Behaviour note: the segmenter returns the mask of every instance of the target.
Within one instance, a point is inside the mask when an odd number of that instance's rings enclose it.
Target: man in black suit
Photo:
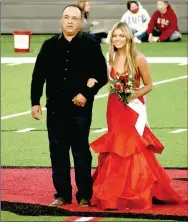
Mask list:
[[[90,204],[90,200],[92,196],[92,188],[91,165],[92,157],[90,152],[88,139],[92,116],[92,108],[95,94],[97,94],[98,90],[107,83],[107,69],[104,57],[101,50],[100,44],[87,36],[81,32],[83,19],[83,12],[75,5],[69,5],[64,9],[61,21],[62,27],[62,33],[51,38],[44,42],[38,55],[33,72],[32,78],[31,89],[32,118],[39,120],[42,113],[40,102],[43,90],[43,86],[46,81],[47,113],[47,124],[52,170],[53,183],[56,190],[55,201],[49,206],[58,206],[71,203],[72,199],[72,190],[70,174],[70,160],[69,151],[71,146],[74,161],[76,182],[78,190],[76,197],[78,202],[81,206]],[[87,86],[87,82],[90,77],[97,80],[96,84],[91,88]]]

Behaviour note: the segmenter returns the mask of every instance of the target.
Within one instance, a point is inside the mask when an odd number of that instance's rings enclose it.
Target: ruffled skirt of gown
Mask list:
[[[170,186],[171,181],[165,170],[160,165],[156,158],[154,153],[161,153],[164,147],[147,126],[145,126],[143,135],[142,136],[135,130],[135,125],[138,118],[138,114],[128,106],[123,104],[116,95],[112,94],[109,97],[107,109],[107,116],[108,132],[90,144],[93,150],[99,154],[98,161],[98,166],[93,176],[93,193],[92,204],[93,204],[102,209],[118,209],[123,210],[127,208],[140,209],[146,209],[151,208],[153,196],[154,197],[159,200],[169,203],[183,203],[184,201]],[[143,98],[140,98],[140,101],[144,102]]]

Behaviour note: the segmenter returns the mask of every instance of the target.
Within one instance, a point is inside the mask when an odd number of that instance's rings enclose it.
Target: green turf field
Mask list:
[[[29,113],[24,115],[8,118],[9,115],[22,113],[30,110],[30,85],[32,72],[34,64],[21,64],[17,65],[7,64],[1,64],[1,133],[1,166],[50,166],[47,134],[45,122],[46,122],[46,111],[43,111],[43,116],[40,122],[32,119]],[[153,131],[165,146],[163,154],[158,156],[160,163],[165,167],[187,167],[187,131],[175,133],[170,132],[180,129],[185,130],[188,128],[187,123],[187,77],[187,65],[178,65],[177,63],[167,64],[158,63],[150,65],[152,72],[153,82],[158,84],[154,86],[153,91],[147,95],[147,109],[149,124]],[[137,45],[139,50],[148,57],[187,57],[187,36],[183,36],[183,41],[175,43],[144,43]],[[14,53],[13,46],[13,37],[4,35],[0,37],[2,46],[1,53],[1,57],[36,57],[43,41],[49,37],[40,35],[36,36],[32,36],[31,43],[31,52],[27,53]],[[93,113],[93,119],[90,136],[90,142],[102,134],[93,132],[96,129],[106,128],[106,124],[105,113],[107,101],[107,97],[95,98]],[[7,212],[2,212],[2,221],[63,221],[63,217],[32,217],[20,216]],[[35,128],[35,130],[23,133],[15,132],[27,128]],[[108,93],[108,86],[105,86],[98,94],[100,95]],[[96,167],[97,159],[97,154],[93,154],[93,167]],[[183,75],[185,78],[168,82],[169,79],[182,77]],[[108,49],[107,45],[102,45],[104,55]],[[108,218],[103,221],[114,221],[116,218]],[[45,106],[45,96],[42,100],[42,105]],[[127,221],[123,217],[121,221]],[[167,81],[162,83],[159,82],[165,80]],[[119,217],[116,221],[120,221]],[[135,221],[143,221],[137,219]]]
[[[7,212],[2,212],[2,214],[1,221],[5,222],[16,221],[20,221],[18,222],[24,221],[24,222],[28,221],[30,222],[30,221],[34,222],[41,221],[60,222],[61,220],[61,222],[65,221],[66,222],[66,218],[68,217],[61,217],[43,216],[39,217],[23,216],[19,216],[15,214]],[[137,219],[119,218],[103,218],[105,219],[101,219],[101,222],[109,221],[108,222],[116,221],[137,222],[152,222],[152,220],[142,219]],[[155,220],[155,222],[175,222],[175,220]]]

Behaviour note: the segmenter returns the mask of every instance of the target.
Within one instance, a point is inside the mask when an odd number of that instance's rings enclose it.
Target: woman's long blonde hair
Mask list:
[[[138,52],[136,48],[136,46],[133,39],[133,35],[129,27],[126,23],[121,22],[117,22],[113,27],[111,31],[110,39],[109,56],[109,65],[112,67],[114,64],[114,57],[115,53],[117,50],[114,45],[112,41],[114,31],[117,29],[121,29],[123,32],[126,38],[125,53],[126,57],[125,62],[125,69],[127,69],[128,73],[132,74],[134,77],[138,71],[138,69],[136,63],[136,57]]]
[[[78,1],[77,6],[81,9],[83,10],[85,19],[88,19],[89,17],[89,12],[86,12],[85,10],[86,2],[89,2],[85,0],[80,0],[82,1]]]

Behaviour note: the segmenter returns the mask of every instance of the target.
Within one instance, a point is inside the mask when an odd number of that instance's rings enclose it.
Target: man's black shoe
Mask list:
[[[71,201],[65,201],[65,200],[61,198],[56,198],[58,199],[54,199],[56,200],[49,205],[51,207],[56,207],[65,205],[70,204],[71,204]]]
[[[90,206],[90,201],[85,199],[81,199],[79,203],[79,205],[84,207],[85,206]]]

